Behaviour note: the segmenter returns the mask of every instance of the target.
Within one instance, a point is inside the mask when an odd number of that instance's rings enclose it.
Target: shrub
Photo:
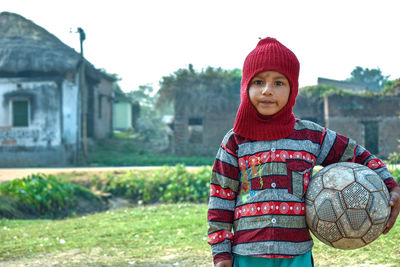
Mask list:
[[[400,169],[398,168],[396,168],[392,170],[391,173],[398,184],[400,184]]]
[[[199,171],[195,173],[188,172],[184,165],[177,165],[174,167],[165,167],[155,171],[149,175],[148,172],[138,173],[133,173],[129,171],[122,177],[107,175],[104,180],[94,176],[94,186],[99,190],[110,193],[116,196],[127,198],[134,202],[150,203],[163,202],[161,203],[184,202],[207,202],[209,193],[209,183],[211,172],[211,167],[201,167]]]
[[[2,184],[0,184],[0,193],[5,196],[12,198],[18,203],[20,208],[26,212],[43,217],[52,218],[69,215],[77,206],[77,199],[80,198],[96,200],[100,201],[94,194],[87,189],[77,185],[61,182],[55,177],[51,175],[35,174],[25,178],[13,180]]]

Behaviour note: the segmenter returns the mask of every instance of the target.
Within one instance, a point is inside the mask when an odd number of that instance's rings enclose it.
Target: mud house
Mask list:
[[[41,27],[17,14],[2,12],[0,16],[0,167],[69,165],[78,163],[79,157],[89,141],[108,137],[112,130],[112,88],[113,78],[96,69],[77,52],[63,43],[56,37]]]

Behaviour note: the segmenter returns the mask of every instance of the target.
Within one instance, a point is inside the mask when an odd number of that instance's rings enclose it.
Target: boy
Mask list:
[[[298,91],[299,62],[293,52],[273,38],[266,38],[259,41],[258,45],[247,57],[244,63],[241,87],[241,101],[233,129],[227,133],[223,140],[216,157],[211,178],[209,208],[208,212],[209,236],[215,266],[313,266],[311,250],[313,242],[305,222],[305,210],[304,197],[313,167],[318,164],[324,166],[341,161],[350,161],[366,165],[375,171],[382,179],[390,191],[392,212],[384,233],[387,233],[394,224],[400,209],[400,188],[382,162],[352,140],[312,122],[300,120],[296,120],[292,111]]]

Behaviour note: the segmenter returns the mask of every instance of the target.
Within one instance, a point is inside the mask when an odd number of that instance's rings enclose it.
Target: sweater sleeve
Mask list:
[[[361,164],[367,166],[378,174],[384,182],[387,188],[390,190],[398,185],[387,168],[383,161],[378,158],[363,147],[359,145],[357,145],[355,141],[331,130],[324,128],[321,140],[321,148],[316,163],[319,165],[326,166],[334,163],[347,161]]]
[[[209,244],[211,245],[212,255],[214,259],[214,264],[227,259],[231,259],[231,242],[233,239],[232,229],[236,199],[238,193],[239,183],[239,178],[238,159],[236,154],[237,148],[233,132],[229,132],[225,137],[217,153],[211,176],[210,187],[210,194],[208,212],[207,216],[208,222],[208,228]]]

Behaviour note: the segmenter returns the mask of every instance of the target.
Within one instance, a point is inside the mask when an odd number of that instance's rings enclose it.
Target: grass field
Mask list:
[[[0,220],[0,266],[204,266],[212,266],[206,232],[207,228],[206,219],[207,204],[169,204],[167,205],[154,205],[125,208],[89,215],[83,217],[58,220]],[[380,237],[369,246],[356,250],[344,251],[331,248],[316,240],[313,252],[317,266],[400,266],[400,248],[398,244],[400,239],[400,229],[398,221],[395,226],[389,234]]]

